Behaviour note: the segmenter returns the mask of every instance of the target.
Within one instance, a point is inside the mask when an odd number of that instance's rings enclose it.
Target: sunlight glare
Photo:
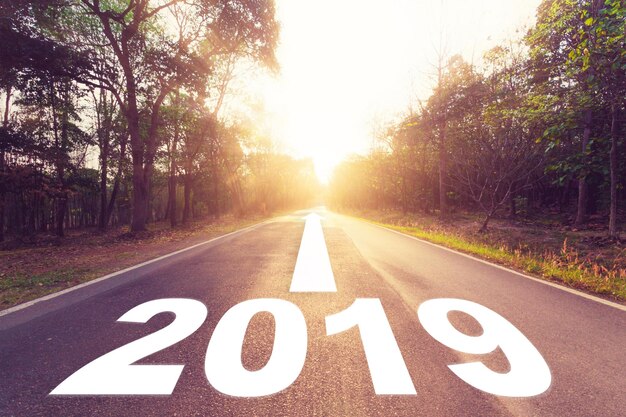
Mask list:
[[[531,22],[539,0],[471,0],[415,1],[303,0],[299,1],[277,0],[277,17],[281,24],[281,39],[277,55],[282,70],[277,77],[255,82],[255,86],[273,118],[273,130],[286,152],[301,158],[312,158],[320,181],[326,183],[337,165],[350,154],[365,153],[373,143],[372,133],[378,120],[388,120],[406,111],[411,103],[415,106],[418,99],[427,99],[435,82],[437,54],[441,42],[447,56],[461,53],[467,61],[477,63],[484,52],[508,37],[516,36],[515,29]]]

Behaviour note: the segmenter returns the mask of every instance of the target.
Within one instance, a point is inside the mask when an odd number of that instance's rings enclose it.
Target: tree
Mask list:
[[[157,134],[161,108],[166,97],[174,90],[184,86],[201,84],[211,70],[211,59],[220,54],[239,53],[273,66],[275,62],[273,51],[276,43],[278,26],[274,20],[274,7],[272,1],[228,0],[215,1],[201,0],[184,1],[180,0],[151,1],[147,0],[134,0],[127,3],[119,1],[103,3],[97,0],[82,0],[70,3],[70,8],[77,8],[93,18],[89,21],[98,25],[105,37],[123,77],[123,85],[116,84],[116,80],[93,73],[83,74],[83,81],[96,84],[113,92],[125,117],[130,139],[133,168],[133,208],[132,231],[144,230],[147,218],[149,188],[158,147]],[[186,24],[175,33],[170,33],[165,26],[166,19],[165,15],[176,7],[186,9]],[[88,53],[93,46],[88,42],[84,42],[85,35],[81,34],[73,41],[73,47]],[[141,112],[145,113],[147,127],[142,131]]]
[[[3,91],[5,96],[2,126],[3,145],[0,150],[0,241],[4,240],[6,196],[8,181],[11,176],[7,171],[7,152],[18,147],[23,149],[24,141],[16,146],[9,141],[27,137],[15,132],[14,126],[10,126],[10,111],[14,93],[20,84],[26,85],[30,77],[35,78],[41,81],[49,78],[63,76],[65,67],[80,68],[84,65],[83,61],[68,49],[45,37],[35,35],[36,30],[32,23],[32,16],[37,16],[40,20],[43,27],[48,27],[43,10],[53,2],[44,0],[28,2],[8,2],[0,5],[0,58],[0,87]],[[62,235],[62,223],[57,230]]]
[[[79,97],[85,93],[72,81],[65,77],[58,77],[48,73],[39,73],[37,77],[33,76],[25,80],[26,84],[20,88],[22,94],[19,103],[27,113],[24,117],[21,127],[39,142],[40,146],[47,150],[41,157],[54,171],[54,180],[52,184],[51,192],[56,202],[56,234],[60,237],[64,237],[64,227],[71,184],[68,180],[68,176],[76,169],[80,162],[72,161],[71,153],[81,147],[90,143],[89,135],[80,128],[78,124],[80,120],[77,105]]]
[[[9,120],[12,92],[12,82],[11,82],[3,78],[3,83],[5,98],[2,125],[0,132],[1,140],[2,144],[0,146],[0,242],[4,241],[4,235],[5,203],[6,190],[5,181],[6,162],[5,161],[8,144],[4,143],[8,141],[9,125]]]
[[[610,113],[610,150],[609,155],[610,185],[610,202],[608,235],[612,238],[618,238],[617,211],[618,160],[617,153],[620,131],[620,118],[625,104],[626,88],[626,15],[626,3],[622,0],[607,0],[602,4],[593,1],[589,8],[583,9],[582,15],[585,19],[584,27],[579,30],[580,43],[570,53],[570,60],[574,63],[578,63],[587,74],[586,83],[588,90],[600,92],[595,99],[604,101],[604,107],[608,108]]]
[[[126,161],[127,135],[123,121],[123,117],[120,113],[116,102],[110,92],[104,89],[93,89],[91,93],[94,107],[96,144],[99,150],[100,170],[100,179],[99,184],[100,202],[98,226],[101,231],[107,230],[119,190],[121,178]],[[109,194],[109,175],[111,171],[111,166],[117,159],[117,168],[113,177],[113,184]]]
[[[575,224],[580,225],[585,222],[587,215],[589,177],[594,171],[603,174],[604,166],[600,164],[593,165],[597,159],[594,154],[604,151],[602,144],[608,135],[611,144],[609,154],[609,185],[610,190],[609,236],[617,237],[617,155],[620,113],[623,106],[624,86],[624,5],[622,1],[587,0],[583,1],[567,0],[545,0],[539,8],[537,27],[527,37],[535,70],[540,76],[539,83],[549,87],[544,90],[568,104],[555,114],[564,115],[545,132],[553,141],[577,139],[576,130],[581,129],[579,156],[571,159],[570,163],[559,161],[558,166],[576,171],[578,176],[578,206]],[[611,114],[607,127],[603,114]]]
[[[572,159],[573,165],[567,168],[574,170],[578,178],[578,198],[577,211],[574,223],[579,226],[585,223],[587,219],[588,193],[588,179],[593,170],[593,147],[592,139],[599,136],[597,129],[598,119],[597,91],[592,88],[588,81],[590,77],[595,77],[595,67],[582,65],[575,51],[595,48],[597,37],[589,28],[588,23],[597,17],[605,0],[545,0],[538,8],[538,22],[526,38],[531,50],[532,64],[537,75],[537,81],[543,85],[541,88],[546,96],[554,95],[565,104],[560,106],[560,118],[547,131],[547,136],[554,141],[563,139],[580,140],[579,149],[576,153],[577,157]],[[548,98],[546,102],[554,102]]]
[[[524,104],[529,84],[524,55],[511,43],[508,47],[496,47],[486,54],[486,64],[488,72],[485,78],[469,75],[465,77],[474,81],[458,86],[457,119],[455,140],[453,177],[460,183],[457,189],[473,200],[484,211],[485,217],[479,231],[485,232],[492,217],[520,191],[528,187],[541,176],[541,170],[544,165],[544,149],[536,143],[537,133],[527,118],[528,107]]]
[[[181,156],[183,179],[183,193],[184,197],[183,214],[182,220],[185,224],[189,222],[192,213],[192,189],[195,181],[200,170],[199,163],[202,153],[207,152],[209,144],[216,135],[216,128],[217,122],[213,114],[200,103],[189,100],[186,107],[193,110],[193,123],[183,133],[181,147]],[[216,194],[215,198],[219,198]]]
[[[423,115],[428,122],[427,126],[431,133],[431,137],[436,145],[438,153],[439,183],[439,196],[440,216],[445,217],[448,211],[447,203],[448,195],[449,176],[450,128],[452,120],[460,116],[460,106],[463,101],[461,98],[467,83],[471,84],[473,77],[473,68],[463,60],[461,56],[455,55],[444,65],[439,64],[437,85],[423,110]]]

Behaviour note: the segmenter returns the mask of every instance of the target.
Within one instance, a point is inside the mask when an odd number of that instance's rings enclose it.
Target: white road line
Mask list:
[[[557,289],[603,304],[615,308],[619,310],[626,311],[626,306],[621,304],[610,301],[563,285],[533,277],[495,263],[482,259],[473,256],[456,250],[409,235],[386,227],[357,218],[347,216],[351,219],[357,220],[363,223],[383,229],[420,242],[431,246],[436,247],[491,266],[514,274]]]
[[[275,220],[276,219],[271,219],[237,230],[211,239],[158,257],[127,268],[63,290],[26,302],[4,310],[0,311],[0,317],[22,310],[40,302],[52,299],[62,295],[97,283],[156,262],[179,254],[216,241],[257,227]]]
[[[293,275],[290,288],[290,292],[335,292],[337,291],[334,277],[323,233],[320,216],[314,212],[305,217],[306,221]]]

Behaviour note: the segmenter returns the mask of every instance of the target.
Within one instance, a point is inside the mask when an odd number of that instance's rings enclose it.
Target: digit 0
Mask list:
[[[238,397],[258,397],[276,393],[288,387],[297,379],[305,363],[307,348],[307,329],[304,317],[298,307],[288,301],[277,299],[254,299],[237,304],[227,311],[218,323],[208,345],[205,362],[205,372],[208,380],[214,388],[225,394]],[[249,371],[244,368],[241,359],[242,347],[248,325],[253,316],[261,312],[270,312],[275,318],[275,335],[274,346],[268,363],[261,370]]]

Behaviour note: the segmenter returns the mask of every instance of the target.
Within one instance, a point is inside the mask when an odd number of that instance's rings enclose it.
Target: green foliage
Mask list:
[[[488,51],[479,65],[472,66],[456,55],[438,67],[438,83],[428,100],[419,103],[419,112],[412,111],[399,121],[390,123],[380,138],[381,147],[367,156],[348,161],[337,170],[331,189],[335,205],[356,208],[401,208],[405,211],[430,211],[443,204],[469,210],[481,210],[485,215],[484,228],[491,217],[507,209],[513,216],[516,212],[516,201],[523,197],[527,203],[524,211],[557,209],[569,212],[573,207],[572,200],[578,197],[577,211],[604,210],[612,202],[623,201],[623,195],[608,191],[618,189],[625,181],[624,168],[615,175],[617,163],[608,164],[610,149],[621,151],[626,124],[626,53],[625,2],[618,0],[543,0],[537,11],[537,23],[521,41],[509,41]],[[441,198],[441,186],[446,187],[446,198]],[[449,193],[459,196],[454,202]]]
[[[530,66],[536,74],[537,83],[534,88],[537,92],[535,103],[537,107],[541,106],[540,100],[545,100],[545,113],[551,111],[559,117],[547,118],[547,126],[541,138],[554,142],[549,147],[554,148],[563,143],[573,145],[569,156],[560,156],[547,168],[551,171],[569,173],[582,179],[593,172],[601,172],[604,164],[596,165],[594,160],[585,160],[584,156],[595,154],[596,150],[593,139],[600,142],[606,135],[606,121],[601,120],[601,115],[615,98],[624,96],[624,69],[626,65],[624,47],[624,2],[617,0],[597,1],[545,0],[539,8],[537,25],[529,33],[526,39],[530,47]],[[593,111],[592,140],[586,150],[579,151],[575,148],[581,137],[581,131],[587,124],[582,118],[585,111]]]
[[[98,215],[106,227],[108,220],[126,222],[130,219],[129,204],[132,200],[133,227],[143,229],[148,218],[162,216],[166,208],[158,207],[161,190],[168,182],[160,162],[167,158],[165,149],[176,131],[177,143],[169,154],[172,160],[173,176],[184,180],[186,209],[193,213],[193,195],[202,196],[208,201],[195,201],[198,206],[211,207],[210,199],[216,199],[227,211],[232,204],[230,193],[241,189],[243,155],[237,135],[220,135],[218,111],[238,62],[261,63],[273,70],[277,67],[274,52],[279,34],[272,0],[175,0],[171,2],[110,0],[36,0],[1,4],[0,9],[0,94],[12,106],[0,131],[0,203],[2,220],[9,216],[15,220],[8,228],[13,231],[48,229],[48,223],[55,218],[59,235],[65,225],[90,225]],[[85,167],[93,157],[97,145],[99,172]],[[168,97],[179,91],[183,100],[173,103]],[[6,228],[1,221],[0,232]],[[70,213],[68,222],[64,213]]]

